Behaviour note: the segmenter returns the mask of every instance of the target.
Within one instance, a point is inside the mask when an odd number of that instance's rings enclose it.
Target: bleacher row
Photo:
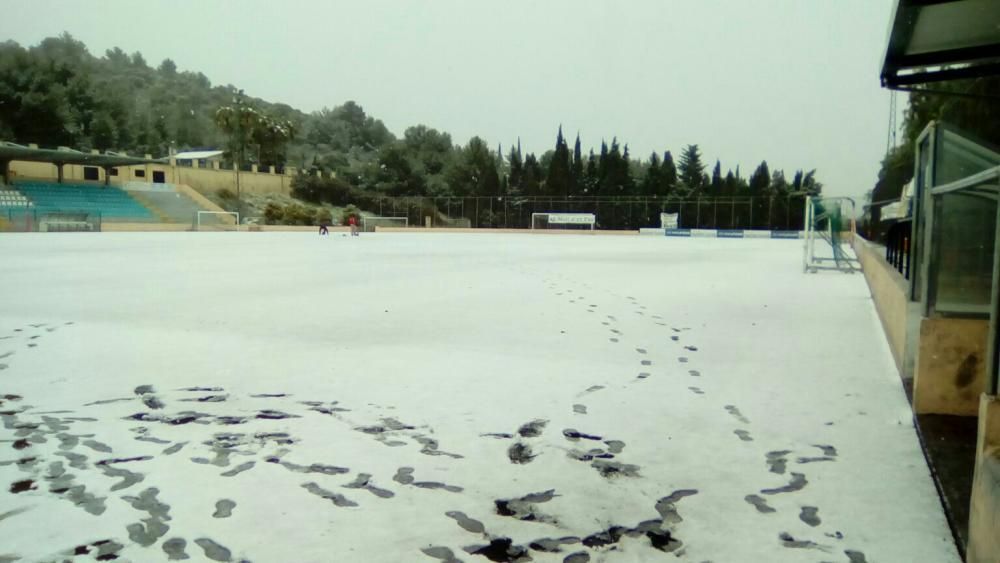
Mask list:
[[[7,208],[24,208],[31,207],[32,205],[30,200],[18,191],[11,189],[5,189],[0,185],[0,207]]]
[[[74,184],[37,181],[20,181],[14,185],[22,199],[38,213],[97,213],[105,220],[111,219],[136,220],[141,221],[153,219],[153,214],[123,190],[115,187],[86,184]],[[11,201],[18,201],[13,195]]]

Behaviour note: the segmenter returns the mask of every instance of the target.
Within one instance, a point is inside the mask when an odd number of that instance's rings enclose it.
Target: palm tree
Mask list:
[[[220,107],[216,112],[214,122],[229,138],[229,151],[235,163],[236,187],[238,213],[242,213],[242,203],[240,187],[240,169],[245,161],[247,149],[253,139],[255,131],[258,129],[262,116],[250,105],[245,100],[242,90],[239,90],[233,100],[233,105]]]

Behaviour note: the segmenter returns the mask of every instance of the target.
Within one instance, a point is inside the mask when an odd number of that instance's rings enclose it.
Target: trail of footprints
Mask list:
[[[29,450],[19,459],[0,461],[0,465],[14,464],[29,477],[10,483],[8,491],[15,494],[47,491],[96,516],[105,512],[108,498],[94,496],[65,469],[96,470],[115,481],[110,492],[130,490],[144,481],[146,475],[137,469],[152,456],[110,457],[91,462],[89,455],[76,451],[80,446],[95,454],[113,454],[111,447],[88,434],[70,434],[73,423],[97,420],[89,417],[51,417],[52,412],[30,421],[18,416],[29,410],[19,395],[0,395],[0,420],[17,438],[9,442],[15,451]],[[491,536],[481,522],[455,510],[445,513],[464,530],[487,539],[489,543],[466,546],[464,552],[497,561],[528,561],[530,551],[558,552],[576,547],[585,548],[568,554],[563,561],[575,563],[591,560],[588,551],[614,545],[624,538],[646,537],[652,549],[682,554],[682,543],[672,536],[672,526],[682,520],[673,506],[677,501],[698,491],[680,491],[659,500],[655,507],[662,518],[643,521],[632,527],[614,526],[584,537],[540,538],[521,545],[508,538]],[[128,401],[141,403],[146,409],[127,418],[147,424],[133,428],[134,440],[167,445],[160,455],[177,455],[190,443],[157,439],[150,424],[180,425],[191,424],[222,427],[304,416],[274,409],[262,409],[254,415],[217,415],[194,410],[166,413],[167,405],[151,385],[135,387],[131,396],[94,401],[85,407]],[[167,537],[171,520],[169,505],[160,500],[157,487],[146,487],[135,495],[123,494],[120,498],[144,516],[124,527],[129,541],[145,547],[159,544],[170,560],[187,559],[195,545],[209,561],[233,561],[232,550],[210,538]],[[197,446],[208,448],[213,457],[191,456],[191,462],[228,469],[219,474],[230,479],[255,468],[259,459],[233,464],[232,456],[257,456],[263,449],[296,444],[297,439],[282,432],[219,432]],[[624,450],[625,443],[569,428],[562,430],[563,438],[575,446],[590,444],[596,447],[567,449],[567,458],[588,463],[605,478],[639,477],[639,467],[612,460]],[[386,416],[378,424],[354,425],[354,429],[392,448],[417,443],[423,455],[459,458],[463,456],[440,449],[438,441],[412,426]],[[499,499],[494,503],[498,515],[541,524],[558,524],[557,519],[537,507],[559,495],[550,490],[512,499]],[[516,440],[506,450],[510,464],[528,464],[538,455],[530,440],[542,436],[548,421],[538,419],[524,424],[514,433],[486,434],[489,438]],[[804,473],[790,471],[788,483],[746,495],[744,500],[763,516],[779,512],[766,498],[801,491],[809,484]],[[291,450],[282,448],[262,460],[301,474],[341,475],[351,472],[348,468],[318,463],[300,464],[283,459]],[[63,555],[84,555],[102,560],[114,560],[125,546],[122,538],[108,538],[77,546]],[[413,467],[400,467],[391,480],[399,485],[461,494],[463,487],[432,481],[416,481]],[[176,403],[224,404],[230,396],[219,387],[194,387],[178,390],[184,394]],[[336,508],[358,508],[359,502],[310,480],[301,484],[303,491],[329,501]],[[396,493],[378,485],[371,474],[360,472],[341,488],[366,492],[380,499],[391,499]],[[336,402],[301,401],[308,411],[347,422],[342,413],[351,412]],[[793,457],[796,465],[835,461],[838,453],[832,445],[815,445],[819,451]],[[765,462],[770,472],[784,476],[793,453],[790,449],[767,452]],[[779,532],[778,541],[787,548],[830,551],[832,547]],[[36,348],[42,331],[53,333],[60,326],[41,324],[28,327],[39,334],[25,334],[21,328],[0,341],[25,336],[27,348]],[[33,444],[45,444],[50,438],[59,442],[55,455],[64,459],[45,462],[37,455],[30,455]],[[822,525],[819,507],[801,504],[797,517],[813,529]],[[548,287],[594,314],[599,306],[570,289],[560,292],[554,283]],[[432,546],[421,549],[425,555],[444,561],[459,561],[450,547]],[[609,341],[618,344],[624,336],[614,315],[605,315],[601,322],[609,332]],[[631,296],[626,297],[635,314],[663,327],[669,326],[659,315],[646,316],[646,307]],[[230,518],[237,504],[228,499],[216,500],[213,518]],[[750,420],[733,404],[724,408],[739,424],[750,425]],[[635,347],[640,367],[652,367],[646,348]],[[863,552],[848,549],[844,551],[850,563],[866,563]],[[0,370],[7,369],[14,351],[0,352]],[[289,396],[281,392],[250,395],[258,399],[283,399]],[[678,344],[687,328],[672,327],[670,341]],[[733,430],[741,441],[754,441],[747,428]],[[587,415],[587,406],[576,402],[573,413]],[[605,388],[595,384],[577,396],[585,396]],[[18,509],[0,514],[0,520],[18,515]],[[649,379],[651,371],[640,371],[636,380]],[[688,369],[689,377],[702,377],[699,369]],[[837,531],[826,536],[840,541],[844,536]],[[678,364],[689,364],[688,356],[677,356]],[[685,352],[698,352],[697,346],[683,345]],[[692,393],[704,395],[700,387],[690,386]]]
[[[0,421],[14,439],[4,441],[21,457],[9,460],[0,459],[0,466],[15,465],[26,475],[7,485],[10,494],[47,494],[63,499],[97,517],[116,499],[91,492],[71,471],[97,472],[112,480],[109,490],[136,510],[136,520],[125,524],[122,537],[102,539],[66,550],[59,557],[66,560],[81,556],[114,561],[129,543],[148,548],[158,544],[170,560],[189,559],[197,549],[209,561],[235,561],[232,550],[215,539],[169,537],[171,522],[170,508],[156,487],[137,487],[147,479],[142,467],[153,455],[115,455],[112,447],[89,434],[72,432],[74,423],[95,422],[96,418],[35,413],[20,395],[0,394]],[[418,445],[423,455],[461,458],[458,454],[443,451],[427,433],[392,418],[384,418],[375,425],[356,425],[342,418],[347,409],[334,402],[303,401],[291,404],[295,409],[261,409],[254,415],[230,415],[191,410],[171,411],[170,406],[193,403],[225,405],[229,396],[219,387],[190,387],[162,394],[149,384],[136,387],[130,396],[97,401],[83,406],[99,408],[109,403],[132,402],[143,409],[124,418],[142,424],[131,428],[135,441],[164,445],[159,455],[174,456],[192,447],[210,455],[192,455],[190,462],[226,470],[218,474],[229,479],[258,467],[258,461],[276,464],[291,472],[338,475],[350,472],[348,468],[319,463],[299,464],[285,459],[298,439],[284,432],[225,430],[304,416],[330,416],[393,448],[395,440]],[[174,443],[155,436],[157,426],[199,425],[210,431],[210,437],[192,446],[188,440]],[[463,487],[413,478],[413,468],[402,467],[392,480],[401,485],[453,493],[463,492]],[[340,488],[366,492],[380,499],[391,499],[396,493],[379,486],[371,474],[359,472]],[[335,507],[358,507],[360,502],[307,481],[301,485],[304,491],[331,501]],[[237,504],[229,499],[219,499],[211,516],[219,519],[231,517]],[[283,399],[286,393],[252,395],[258,399]],[[27,509],[16,509],[0,514],[0,520],[16,516]],[[48,457],[41,450],[55,448]],[[304,408],[302,415],[289,411]]]
[[[806,475],[801,472],[790,472],[788,484],[780,486],[763,488],[757,493],[747,494],[744,499],[760,514],[771,514],[779,512],[767,502],[768,496],[800,492],[809,484]],[[751,422],[736,405],[726,404],[723,409],[742,426],[733,430],[733,434],[742,442],[755,442],[749,428]],[[816,444],[819,456],[804,454],[793,457],[796,465],[835,461],[837,456],[836,448],[829,445]],[[785,532],[779,532],[778,541],[785,547],[797,549],[814,549],[830,552],[833,547],[808,540],[798,539]],[[785,474],[792,450],[767,452],[766,463],[771,473]],[[822,524],[818,506],[800,505],[798,519],[814,529]],[[612,343],[619,344],[624,336],[618,325],[618,319],[613,315],[605,315],[601,323],[609,332],[608,340]],[[654,363],[648,357],[648,348],[635,347],[641,369],[635,380],[646,380],[652,376],[650,369]],[[634,296],[624,296],[628,304],[634,308],[634,313],[639,316],[646,316],[646,308]],[[843,551],[851,563],[866,562],[865,555],[860,551],[848,549]],[[680,344],[682,340],[682,334],[690,329],[686,327],[671,327],[670,342]],[[650,319],[658,326],[669,327],[662,317],[658,315],[649,315]],[[688,354],[699,352],[699,347],[683,343],[682,348]],[[686,354],[676,357],[678,364],[690,364],[690,357]],[[687,386],[694,395],[705,395],[704,390],[698,386]],[[586,414],[586,405],[573,404],[574,413]],[[688,369],[689,377],[703,377],[699,369]],[[844,536],[839,532],[825,534],[831,539],[842,540]],[[602,386],[595,386],[577,396],[584,396]],[[559,285],[550,282],[549,288],[559,291]],[[574,293],[569,288],[556,294]],[[577,303],[582,298],[574,297],[569,303]],[[570,561],[575,554],[565,560]]]

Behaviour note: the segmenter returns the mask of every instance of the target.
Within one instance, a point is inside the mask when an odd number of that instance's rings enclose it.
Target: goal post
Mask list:
[[[588,230],[593,231],[596,226],[596,215],[592,213],[532,213],[531,230],[557,229],[580,230]]]
[[[853,199],[845,197],[828,197],[812,196],[806,198],[804,228],[804,272],[815,273],[819,270],[837,270],[852,273],[861,269],[854,248],[854,240],[856,235],[855,204]]]
[[[205,211],[199,210],[196,214],[194,228],[197,231],[234,231],[239,230],[239,213],[235,212],[213,211]]]
[[[404,228],[408,227],[408,217],[369,216],[362,216],[362,232],[375,232],[377,227],[381,227]]]

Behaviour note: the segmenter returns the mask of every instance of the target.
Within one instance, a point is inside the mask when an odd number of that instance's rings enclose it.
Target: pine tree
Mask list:
[[[715,196],[721,195],[723,188],[723,184],[721,172],[721,164],[718,158],[713,169],[711,180],[711,194]]]
[[[701,161],[701,155],[698,146],[689,144],[682,153],[678,167],[681,183],[691,191],[695,191],[701,188],[704,182],[704,166]]]

